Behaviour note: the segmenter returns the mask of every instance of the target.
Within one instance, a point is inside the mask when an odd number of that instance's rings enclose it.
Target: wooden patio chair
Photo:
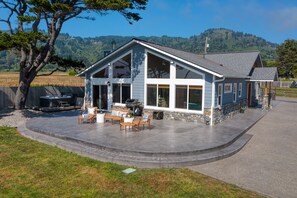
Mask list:
[[[95,123],[96,121],[97,108],[95,107],[89,107],[88,109],[87,107],[87,112],[85,113],[81,113],[83,114],[79,116],[78,119],[78,123],[81,124],[85,122],[90,123]]]
[[[145,125],[147,125],[148,129],[150,129],[150,114],[146,113],[144,113],[144,114],[140,120],[139,119],[138,128],[141,124],[143,126],[143,130]]]

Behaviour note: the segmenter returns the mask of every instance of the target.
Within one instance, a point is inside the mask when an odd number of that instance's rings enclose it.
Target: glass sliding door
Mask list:
[[[99,85],[99,92],[98,107],[99,109],[106,110],[108,109],[108,90],[107,85]]]

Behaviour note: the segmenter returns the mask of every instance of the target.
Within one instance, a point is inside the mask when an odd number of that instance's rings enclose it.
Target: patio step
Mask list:
[[[231,156],[237,152],[251,139],[252,135],[246,133],[242,135],[232,142],[224,147],[219,147],[215,149],[199,153],[200,152],[185,152],[164,154],[158,155],[141,153],[133,153],[118,149],[113,149],[102,147],[94,146],[87,142],[79,141],[72,139],[54,136],[51,135],[33,131],[27,128],[25,122],[18,127],[18,131],[24,136],[47,144],[51,145],[85,156],[102,161],[109,162],[113,162],[128,165],[144,168],[167,167],[178,167],[196,165],[210,162],[222,159]]]

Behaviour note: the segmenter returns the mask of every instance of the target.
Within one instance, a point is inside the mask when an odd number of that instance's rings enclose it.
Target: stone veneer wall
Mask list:
[[[217,124],[229,118],[234,116],[235,114],[239,113],[241,108],[247,109],[246,108],[248,103],[247,98],[236,103],[229,103],[222,106],[221,108],[219,107],[214,108],[214,117],[213,124]]]
[[[205,123],[210,120],[211,112],[211,108],[205,108],[204,111],[204,115],[195,113],[177,112],[162,110],[163,114],[163,119],[168,120],[178,120],[190,122],[198,122]],[[249,102],[245,99],[240,101],[236,103],[230,103],[226,104],[221,107],[218,107],[214,108],[213,117],[214,115],[213,124],[217,124],[231,117],[232,117],[239,112],[241,108],[247,108],[247,102]],[[154,111],[162,111],[160,110],[144,109],[143,112],[148,113],[152,116]],[[114,106],[117,108],[121,108],[126,109],[126,107],[120,106]]]

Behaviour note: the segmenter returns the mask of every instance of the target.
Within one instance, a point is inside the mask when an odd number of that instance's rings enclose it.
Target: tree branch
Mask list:
[[[62,68],[62,69],[58,67],[56,68],[49,73],[45,74],[39,74],[35,76],[49,76],[58,71],[65,72],[68,70],[66,68]]]

